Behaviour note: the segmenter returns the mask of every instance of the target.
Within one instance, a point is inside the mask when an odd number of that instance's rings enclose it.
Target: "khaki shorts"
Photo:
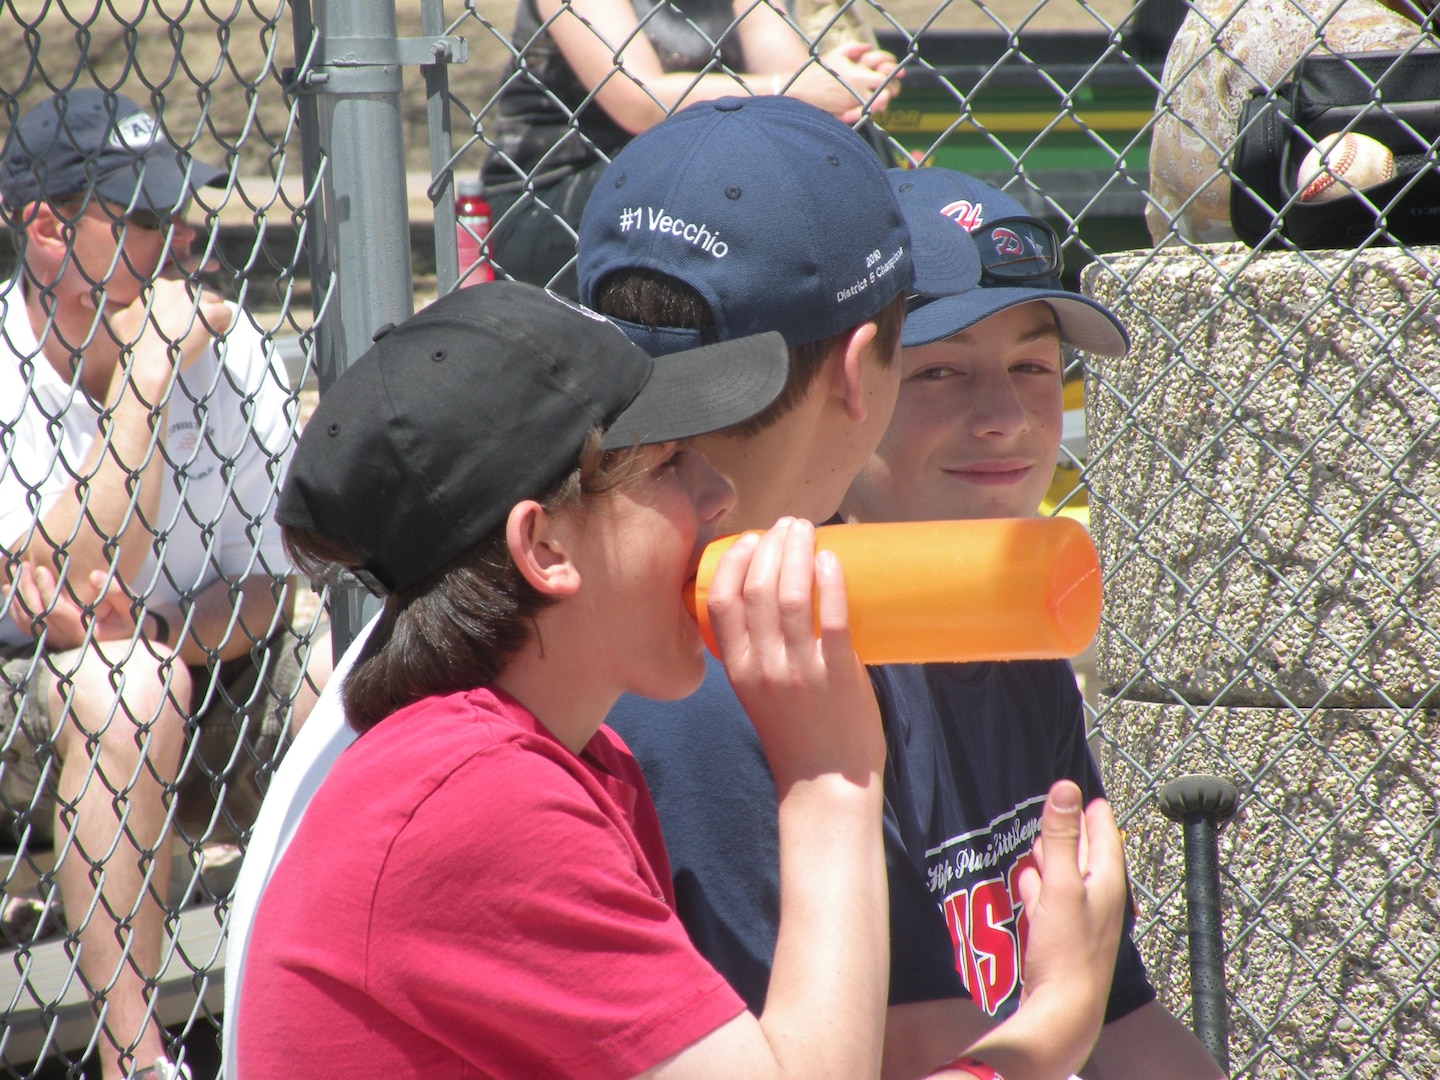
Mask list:
[[[192,667],[191,717],[187,724],[189,739],[176,786],[179,799],[177,820],[187,839],[232,840],[253,823],[263,792],[263,786],[288,741],[289,709],[302,680],[310,643],[283,629],[250,654],[220,663],[215,669]],[[60,718],[50,716],[48,705],[56,675],[46,657],[32,652],[6,659],[0,665],[0,815],[18,836],[28,830],[48,839],[53,835],[56,785],[60,764],[53,742]]]

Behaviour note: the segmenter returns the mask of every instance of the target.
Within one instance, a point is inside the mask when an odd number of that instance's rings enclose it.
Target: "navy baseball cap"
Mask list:
[[[25,113],[10,131],[0,161],[0,198],[10,212],[36,201],[57,201],[88,192],[132,210],[145,210],[165,218],[180,209],[195,189],[222,182],[227,171],[194,160],[171,145],[153,117],[126,96],[84,87],[48,98]]]
[[[690,106],[636,137],[612,160],[590,197],[579,226],[578,278],[580,300],[594,307],[599,287],[612,272],[642,268],[669,275],[694,288],[710,307],[715,325],[704,330],[651,330],[616,320],[635,341],[653,354],[766,331],[779,331],[791,348],[841,333],[872,317],[897,296],[913,290],[910,238],[876,152],[849,128],[821,110],[792,98],[771,95],[747,98],[727,97]],[[975,270],[968,262],[952,271],[956,283]]]
[[[785,385],[790,357],[781,335],[770,333],[717,344],[655,362],[604,317],[530,284],[509,281],[482,284],[453,291],[404,321],[377,330],[374,344],[327,389],[302,435],[279,497],[275,518],[282,524],[309,529],[338,542],[363,561],[358,576],[377,592],[394,592],[418,583],[481,542],[519,501],[539,495],[574,466],[589,431],[598,426],[605,450],[687,438],[738,424],[768,407]]]
[[[940,247],[957,232],[968,233],[979,261],[978,281],[943,296],[933,289],[911,296],[901,342],[906,347],[928,344],[951,336],[1005,309],[1041,299],[1055,311],[1063,342],[1100,355],[1121,356],[1129,349],[1128,335],[1119,320],[1104,305],[1062,288],[1060,240],[1048,224],[1029,215],[1016,200],[974,177],[943,168],[891,169],[887,174],[915,243],[917,278],[926,278],[926,251]]]

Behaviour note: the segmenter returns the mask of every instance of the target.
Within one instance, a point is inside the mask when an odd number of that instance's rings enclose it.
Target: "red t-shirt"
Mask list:
[[[640,770],[618,736],[603,727],[577,758],[519,704],[499,691],[479,690],[423,700],[385,719],[344,753],[316,796],[259,904],[248,949],[239,1022],[237,1064],[241,1079],[279,1077],[632,1077],[699,1039],[743,1011],[743,1004],[693,947],[676,915],[659,824]]]

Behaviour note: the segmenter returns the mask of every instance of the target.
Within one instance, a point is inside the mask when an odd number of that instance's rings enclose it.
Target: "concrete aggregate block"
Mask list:
[[[1124,254],[1087,268],[1082,289],[1115,309],[1133,335],[1128,358],[1085,357],[1091,525],[1105,573],[1106,621],[1096,645],[1100,680],[1123,697],[1243,705],[1407,706],[1440,701],[1440,346],[1439,249],[1378,249],[1355,253],[1256,253],[1238,244]]]
[[[1204,707],[1110,700],[1103,712],[1108,739],[1104,767],[1107,789],[1126,835],[1127,858],[1138,909],[1136,939],[1162,1001],[1184,1020],[1189,1018],[1189,991],[1182,831],[1162,816],[1154,796],[1159,785],[1184,773],[1214,773],[1238,785],[1241,811],[1219,834],[1233,1075],[1259,1078],[1432,1077],[1440,1074],[1440,890],[1437,880],[1437,793],[1440,789],[1440,710],[1316,710]]]

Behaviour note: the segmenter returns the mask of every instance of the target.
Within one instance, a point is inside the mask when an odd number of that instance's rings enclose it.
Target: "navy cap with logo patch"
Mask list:
[[[708,337],[721,341],[763,331],[779,331],[791,348],[832,336],[871,318],[895,297],[913,289],[909,237],[877,153],[849,128],[818,108],[783,96],[724,98],[692,105],[636,137],[614,158],[592,193],[579,226],[578,274],[581,300],[593,306],[600,285],[616,270],[645,269],[667,274],[694,288],[709,306],[715,320]],[[702,331],[667,330],[657,334],[620,322],[631,336],[655,354],[701,343]]]
[[[128,211],[143,210],[165,218],[180,209],[195,189],[222,182],[227,171],[192,159],[171,144],[153,117],[127,96],[85,87],[46,99],[26,112],[9,132],[0,161],[0,198],[12,213],[34,201],[58,201],[88,192],[125,207]]]
[[[888,176],[914,241],[916,278],[924,281],[929,264],[925,252],[944,247],[958,231],[970,234],[979,263],[978,281],[947,294],[938,289],[918,290],[908,303],[902,341],[906,348],[945,339],[1007,308],[1041,299],[1055,311],[1063,342],[1102,355],[1121,356],[1128,350],[1128,335],[1109,308],[1064,288],[1061,279],[1062,258],[1059,238],[1047,223],[1031,216],[1010,196],[974,177],[943,168],[889,169]]]
[[[604,317],[530,284],[502,281],[455,290],[401,323],[377,330],[375,343],[325,391],[300,440],[279,498],[275,517],[281,524],[318,531],[358,557],[366,579],[391,592],[415,585],[476,545],[522,500],[537,497],[574,466],[590,430],[600,427],[604,449],[620,449],[700,435],[745,421],[767,407],[784,388],[789,354],[779,334],[753,336],[671,356],[658,364]]]

